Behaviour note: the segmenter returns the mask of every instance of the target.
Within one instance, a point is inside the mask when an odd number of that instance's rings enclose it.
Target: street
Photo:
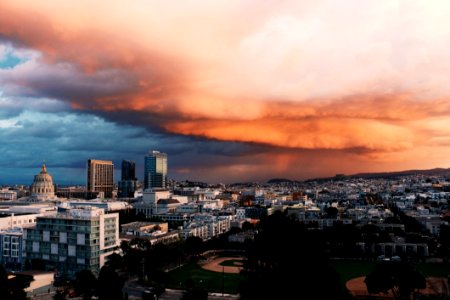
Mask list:
[[[142,299],[142,294],[146,287],[138,285],[137,281],[135,278],[134,280],[128,281],[122,289],[123,293],[128,295],[128,299]],[[166,289],[164,293],[161,295],[159,299],[164,300],[177,300],[181,299],[183,291],[184,290]],[[235,300],[240,297],[237,295],[232,295],[226,294],[222,295],[221,293],[208,293],[208,299],[213,300]]]

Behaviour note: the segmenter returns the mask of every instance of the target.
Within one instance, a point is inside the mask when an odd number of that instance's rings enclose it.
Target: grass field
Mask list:
[[[340,276],[340,280],[342,284],[353,278],[364,276],[371,272],[375,266],[376,262],[372,261],[331,261],[331,265],[336,269]],[[447,277],[447,275],[450,275],[450,269],[448,265],[441,263],[417,263],[412,265],[426,277]]]
[[[208,292],[222,292],[222,279],[223,281],[223,292],[233,294],[238,293],[239,286],[245,278],[239,274],[232,274],[222,273],[205,270],[195,263],[191,262],[176,270],[169,272],[169,281],[166,287],[177,289],[184,288],[187,279],[193,279],[196,284],[201,284]]]
[[[418,271],[422,273],[425,277],[447,277],[450,273],[450,267],[448,264],[440,263],[420,263],[415,265]]]
[[[224,266],[242,266],[242,259],[229,259],[231,260],[226,260],[220,263],[219,264],[219,265]]]
[[[224,288],[223,292],[233,294],[238,293],[239,285],[244,281],[244,277],[239,274],[231,274],[216,272],[205,270],[195,263],[191,262],[178,269],[174,270],[169,273],[169,281],[166,287],[177,289],[184,288],[187,279],[192,278],[196,284],[200,284],[207,290],[211,292],[222,292],[222,279],[223,277]],[[342,286],[350,279],[366,275],[372,271],[376,263],[373,261],[331,261],[331,266],[335,268],[339,275]],[[441,263],[418,263],[413,265],[426,277],[446,277],[450,274],[450,270],[449,266]],[[222,262],[233,266],[234,260],[229,260]]]
[[[375,262],[365,261],[344,261],[339,260],[339,261],[330,261],[331,266],[335,268],[338,273],[340,277],[341,284],[345,285],[346,282],[350,279],[366,275],[372,271],[375,265]]]

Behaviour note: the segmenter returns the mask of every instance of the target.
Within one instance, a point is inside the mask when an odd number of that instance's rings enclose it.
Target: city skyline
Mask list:
[[[275,177],[302,179],[357,173],[450,167],[450,91],[446,82],[450,72],[450,56],[448,52],[450,3],[445,1],[347,2],[320,1],[250,2],[241,3],[188,1],[176,6],[161,2],[134,1],[133,3],[92,1],[88,3],[51,1],[39,4],[26,0],[0,1],[0,139],[0,184],[14,183],[31,184],[34,175],[44,159],[51,170],[56,183],[84,183],[86,160],[92,157],[113,161],[117,172],[122,160],[135,161],[137,178],[143,179],[145,153],[152,148],[167,153],[170,158],[169,178],[216,182],[263,181]]]

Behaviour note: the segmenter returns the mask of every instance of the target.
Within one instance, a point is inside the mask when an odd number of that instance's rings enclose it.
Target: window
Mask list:
[[[51,246],[51,254],[58,254],[58,244],[56,244],[52,243]]]
[[[48,241],[46,242],[50,241],[50,232],[48,231],[43,231],[43,241]]]
[[[32,252],[39,252],[39,242],[34,241],[32,245]]]
[[[69,245],[68,248],[68,256],[76,256],[76,246],[74,245]]]
[[[77,245],[85,245],[85,234],[79,233],[77,235]]]
[[[18,257],[18,252],[19,254],[18,250],[12,250],[11,253],[11,257]]]
[[[67,233],[65,232],[60,232],[59,237],[59,242],[62,243],[67,243]]]

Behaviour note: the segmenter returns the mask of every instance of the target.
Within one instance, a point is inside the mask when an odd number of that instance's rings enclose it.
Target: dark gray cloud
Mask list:
[[[204,168],[214,169],[230,163],[230,157],[234,156],[239,157],[250,153],[252,146],[236,143],[230,143],[204,140],[180,136],[166,135],[158,133],[152,133],[143,128],[130,126],[118,125],[94,115],[66,112],[55,113],[31,111],[25,110],[20,114],[9,119],[0,130],[0,139],[8,142],[0,144],[0,184],[17,182],[30,183],[34,174],[39,171],[40,164],[45,160],[56,182],[63,183],[83,183],[85,179],[85,164],[87,159],[92,158],[113,160],[116,166],[118,175],[121,159],[130,159],[136,161],[138,168],[138,177],[142,178],[144,155],[150,150],[155,149],[169,153],[170,176],[178,178],[186,176],[185,170],[198,170],[200,165]],[[199,179],[208,179],[193,175]]]
[[[11,69],[0,69],[0,81],[2,85],[2,90],[10,96],[17,96],[21,97],[26,96],[53,98],[64,100],[74,100],[82,102],[91,101],[100,97],[107,97],[112,96],[132,90],[136,88],[136,80],[131,73],[117,69],[110,69],[102,70],[89,74],[84,73],[79,68],[72,64],[66,63],[59,63],[52,65],[37,62],[38,58],[33,58],[26,62]]]

